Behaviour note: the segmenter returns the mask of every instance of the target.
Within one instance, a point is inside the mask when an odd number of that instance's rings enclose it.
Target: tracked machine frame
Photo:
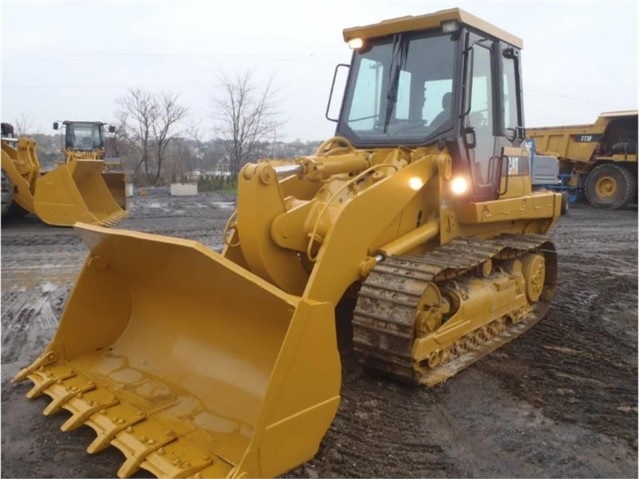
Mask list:
[[[389,258],[374,268],[359,291],[353,322],[354,346],[363,362],[375,370],[385,372],[401,380],[433,386],[447,379],[490,352],[520,335],[544,316],[554,294],[557,276],[557,261],[553,245],[541,236],[503,235],[491,240],[456,239],[432,252],[418,256],[400,256]]]
[[[344,30],[344,38],[355,50],[348,74],[334,137],[325,141],[313,155],[293,160],[264,161],[245,165],[239,174],[237,209],[227,223],[221,255],[194,241],[86,225],[75,226],[90,251],[64,312],[57,333],[43,354],[15,377],[35,382],[29,397],[45,394],[53,398],[46,415],[65,409],[73,414],[62,429],[88,425],[98,433],[89,453],[113,444],[127,457],[117,475],[127,478],[141,468],[161,477],[249,477],[281,475],[313,457],[339,406],[341,378],[338,330],[352,328],[353,346],[364,364],[402,379],[431,386],[447,379],[488,352],[513,339],[542,318],[550,304],[557,281],[556,251],[546,234],[560,215],[561,194],[531,188],[530,152],[526,149],[519,55],[521,40],[457,8],[417,17],[407,17]]]

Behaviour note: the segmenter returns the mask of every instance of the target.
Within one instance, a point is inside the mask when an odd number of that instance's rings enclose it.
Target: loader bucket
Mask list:
[[[45,394],[53,398],[44,411],[47,415],[64,408],[72,413],[61,429],[66,431],[84,424],[94,429],[98,435],[87,449],[91,454],[113,444],[127,457],[117,474],[126,478],[142,468],[160,477],[258,477],[280,475],[313,457],[338,408],[341,373],[336,341],[333,305],[289,295],[195,241],[87,225],[76,225],[90,252],[66,306],[54,339],[40,357],[16,376],[15,380],[30,379],[35,383],[27,397]]]
[[[124,172],[108,171],[102,171],[102,177],[115,203],[123,209],[126,209],[126,199],[125,176]]]
[[[36,215],[43,221],[49,224],[59,226],[71,226],[77,222],[105,225],[112,225],[129,215],[114,200],[102,176],[103,162],[98,160],[76,160],[63,164],[39,177],[36,184],[34,199],[34,207]]]

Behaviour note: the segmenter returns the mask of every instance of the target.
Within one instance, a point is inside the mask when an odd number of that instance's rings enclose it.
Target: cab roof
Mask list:
[[[520,49],[523,47],[523,41],[519,38],[471,14],[459,8],[454,8],[418,16],[406,16],[382,21],[378,23],[365,26],[360,26],[344,29],[343,36],[346,42],[354,38],[360,38],[364,39],[381,37],[398,33],[439,28],[442,22],[455,20],[463,24],[468,25],[506,42]]]

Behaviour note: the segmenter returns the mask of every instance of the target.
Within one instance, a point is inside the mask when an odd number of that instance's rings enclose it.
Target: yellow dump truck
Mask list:
[[[104,133],[106,128],[111,133],[115,133],[115,127],[102,122],[94,121],[72,121],[66,120],[61,123],[57,122],[52,123],[54,130],[60,130],[61,150],[67,164],[76,160],[101,160],[103,165],[102,176],[114,200],[122,209],[126,209],[126,195],[125,174],[122,170],[119,158],[106,158],[106,141]]]
[[[12,125],[2,122],[2,137],[1,141],[2,155],[2,218],[7,219],[10,215],[30,213],[34,214],[44,222],[56,226],[70,226],[79,221],[90,224],[113,225],[128,215],[113,199],[101,175],[104,162],[93,160],[76,160],[65,163],[48,172],[42,172],[37,156],[35,140],[27,138],[15,138]]]
[[[363,365],[404,381],[433,387],[525,331],[546,315],[557,283],[557,256],[547,233],[560,214],[561,195],[546,190],[532,191],[529,149],[525,147],[519,38],[457,8],[426,15],[400,18],[344,30],[344,38],[354,50],[334,138],[327,139],[313,155],[292,160],[264,161],[243,166],[238,177],[237,211],[228,219],[221,255],[196,241],[132,231],[75,225],[90,252],[70,296],[54,338],[38,358],[15,377],[34,382],[28,396],[48,395],[52,400],[43,413],[69,412],[63,431],[87,425],[98,434],[87,450],[93,454],[113,444],[126,456],[117,475],[128,478],[141,468],[159,477],[257,477],[281,475],[314,457],[340,403],[341,371],[339,345],[351,342]]]
[[[575,198],[585,197],[592,206],[599,208],[618,209],[626,207],[630,202],[636,202],[637,190],[637,149],[638,111],[627,111],[602,113],[594,124],[535,128],[527,128],[527,134],[534,142],[537,153],[556,156],[560,161],[560,172],[563,179],[563,187],[570,190]]]

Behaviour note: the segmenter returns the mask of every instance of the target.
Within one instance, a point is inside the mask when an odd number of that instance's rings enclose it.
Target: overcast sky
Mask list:
[[[351,52],[342,39],[342,29],[406,15],[419,15],[457,6],[522,38],[526,126],[545,126],[594,122],[601,111],[637,109],[637,1],[562,2],[558,1],[459,2],[439,1],[326,0],[316,1],[251,0],[163,1],[22,1],[0,0],[2,68],[1,77],[1,114],[3,123],[27,119],[35,133],[52,133],[51,122],[65,119],[113,121],[116,116],[116,99],[125,95],[128,88],[138,87],[154,92],[163,90],[179,94],[179,102],[189,109],[191,119],[199,123],[204,139],[214,136],[211,114],[219,71],[231,75],[252,70],[255,81],[264,86],[272,76],[283,124],[277,139],[321,140],[333,135],[335,125],[324,117],[335,64],[350,61]]]

